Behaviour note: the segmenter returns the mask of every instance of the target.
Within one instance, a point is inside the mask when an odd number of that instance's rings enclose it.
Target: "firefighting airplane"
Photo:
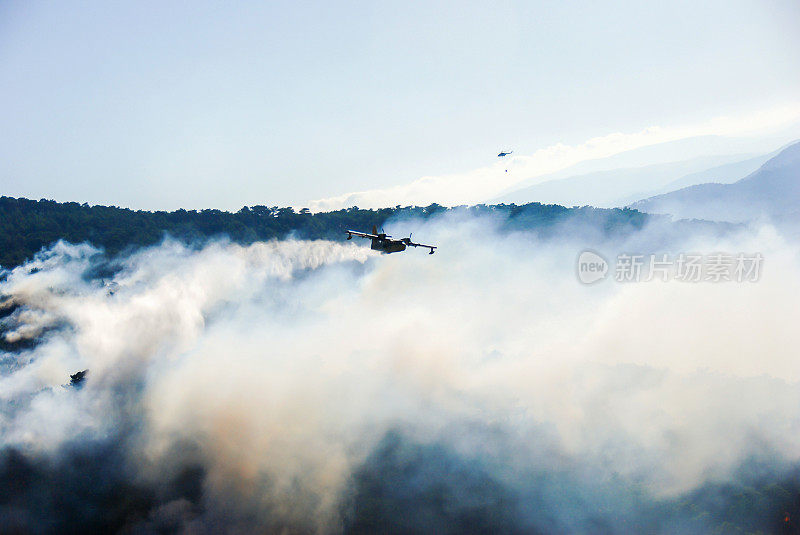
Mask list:
[[[376,226],[373,225],[372,234],[364,233],[347,229],[347,239],[350,240],[354,236],[371,239],[371,249],[387,254],[391,253],[404,251],[408,247],[421,247],[430,249],[429,254],[434,254],[434,250],[438,247],[412,242],[410,234],[408,238],[392,239],[391,236],[384,233],[378,233]]]

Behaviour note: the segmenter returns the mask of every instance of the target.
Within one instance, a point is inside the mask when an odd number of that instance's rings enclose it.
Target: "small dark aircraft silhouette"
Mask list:
[[[434,250],[438,247],[412,242],[410,234],[408,238],[392,239],[391,236],[384,233],[378,233],[376,226],[373,225],[372,234],[364,233],[347,229],[347,239],[350,240],[354,235],[359,237],[371,239],[371,249],[385,253],[391,253],[404,251],[408,246],[413,247],[421,247],[430,249],[429,254],[434,254]]]
[[[503,157],[509,155],[513,153],[513,151],[501,151],[498,155],[498,157]]]
[[[87,370],[79,371],[74,374],[70,374],[70,385],[76,388],[81,388],[88,372],[88,368]]]

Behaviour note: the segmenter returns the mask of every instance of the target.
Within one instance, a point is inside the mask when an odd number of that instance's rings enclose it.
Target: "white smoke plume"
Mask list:
[[[0,355],[0,448],[7,452],[3,478],[24,466],[47,482],[82,482],[72,459],[83,459],[94,478],[130,486],[134,512],[97,525],[136,532],[370,532],[369,515],[381,514],[371,487],[390,488],[397,503],[431,509],[430,480],[449,498],[448,512],[476,530],[489,517],[514,532],[628,532],[649,504],[668,503],[708,485],[737,481],[753,458],[781,475],[800,462],[800,370],[797,366],[798,249],[771,227],[740,230],[721,237],[682,235],[651,227],[621,238],[579,237],[567,225],[561,235],[546,239],[527,232],[501,232],[495,219],[446,216],[415,224],[414,233],[441,247],[433,257],[414,250],[384,257],[354,243],[288,240],[242,246],[219,241],[197,248],[170,241],[110,262],[89,245],[59,244],[6,275],[0,286],[6,316],[0,324],[6,344],[20,347]],[[756,283],[661,283],[581,285],[575,277],[575,257],[586,246],[605,252],[758,251],[766,257],[762,278]],[[44,531],[72,526],[91,514],[60,519],[58,507],[32,516],[25,506],[45,491],[26,482],[19,501],[2,502],[6,527]],[[660,532],[681,532],[683,517],[652,520]],[[68,386],[70,373],[90,370],[81,388]],[[406,511],[433,531],[437,517]],[[54,477],[39,466],[69,466]]]

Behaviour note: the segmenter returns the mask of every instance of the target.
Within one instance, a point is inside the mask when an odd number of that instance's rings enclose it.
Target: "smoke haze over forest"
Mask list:
[[[568,219],[551,239],[523,230],[503,230],[503,218],[447,213],[430,219],[387,224],[387,231],[400,235],[407,227],[441,247],[435,254],[380,255],[350,242],[283,240],[240,245],[222,240],[194,248],[173,240],[110,259],[89,245],[58,244],[5,275],[0,285],[4,311],[0,427],[2,483],[13,490],[0,503],[1,530],[60,531],[92,528],[199,533],[223,531],[354,532],[424,530],[566,533],[635,532],[690,533],[718,528],[728,522],[746,529],[781,524],[785,510],[797,511],[800,392],[794,350],[799,344],[794,300],[799,291],[796,245],[771,226],[687,233],[662,220],[615,237],[580,234]],[[759,251],[765,267],[758,283],[604,282],[585,286],[575,276],[575,255],[588,246],[610,258],[621,252]],[[69,374],[90,370],[80,386],[69,385]]]

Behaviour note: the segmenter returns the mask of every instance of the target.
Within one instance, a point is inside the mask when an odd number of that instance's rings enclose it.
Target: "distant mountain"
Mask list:
[[[738,222],[764,217],[771,218],[784,218],[798,211],[800,204],[800,142],[795,142],[767,161],[754,172],[742,179],[731,184],[710,183],[695,185],[633,203],[631,207],[645,212],[670,214],[677,218],[691,218]]]
[[[583,161],[559,171],[522,180],[487,202],[492,203],[510,203],[545,202],[569,205],[589,205],[601,207],[614,207],[627,205],[638,200],[692,185],[709,182],[730,183],[754,171],[775,153],[775,148],[797,138],[798,132],[793,130],[766,137],[731,137],[710,135],[698,136],[645,146],[606,157]]]
[[[689,137],[642,147],[622,152],[606,157],[582,161],[559,171],[524,179],[500,193],[496,199],[500,199],[516,191],[547,181],[573,177],[598,172],[619,169],[629,169],[660,164],[668,164],[687,161],[712,155],[730,155],[730,159],[711,164],[707,167],[725,164],[762,154],[773,152],[777,148],[800,137],[800,125],[796,129],[765,137],[734,137],[711,135]],[[706,169],[701,167],[683,173],[689,173]],[[657,190],[651,194],[663,193]],[[738,179],[748,173],[742,173]],[[639,191],[648,190],[640,187]],[[673,179],[680,178],[680,174]]]
[[[496,198],[492,202],[498,202],[522,204],[533,201],[566,205],[590,205],[600,207],[611,207],[624,205],[647,196],[674,189],[670,188],[664,189],[666,185],[693,174],[703,173],[709,170],[742,163],[743,155],[719,155],[699,157],[680,161],[599,171],[548,180],[516,190]],[[744,175],[740,174],[731,179],[739,178]],[[754,164],[752,168],[756,168],[759,164]],[[704,181],[700,179],[696,183]]]
[[[747,159],[713,167],[702,171],[694,172],[679,178],[665,185],[663,191],[658,193],[666,193],[689,186],[712,182],[725,184],[734,182],[754,172],[767,161],[778,154],[782,149]]]

